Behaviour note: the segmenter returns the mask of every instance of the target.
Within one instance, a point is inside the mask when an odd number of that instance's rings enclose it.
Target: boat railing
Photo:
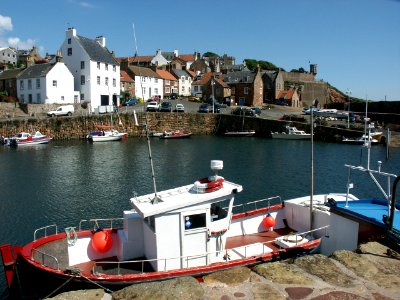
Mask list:
[[[104,219],[96,219],[82,220],[79,222],[79,226],[78,230],[81,231],[82,229],[82,225],[85,223],[93,223],[93,230],[96,230],[100,228],[104,228],[103,227],[99,225],[105,223],[109,224],[109,227],[105,226],[106,228],[113,229],[115,223],[120,222],[124,220],[124,218],[106,218]]]
[[[56,224],[51,224],[53,225],[50,225],[36,229],[34,232],[34,241],[38,240],[37,239],[37,234],[44,231],[44,237],[47,237],[47,233],[48,229],[53,228],[55,228],[55,234],[59,233],[58,232],[58,228]]]
[[[57,271],[60,271],[59,263],[57,258],[56,257],[52,255],[41,251],[35,248],[32,248],[31,253],[31,260],[38,261],[40,261],[36,258],[35,257],[35,253],[37,253],[40,255],[41,259],[40,263],[43,266],[54,268],[54,264],[46,264],[46,258],[50,258],[51,259],[55,262]]]
[[[278,204],[276,203],[282,204],[282,200],[280,196],[275,196],[271,197],[258,200],[240,204],[232,206],[234,211],[235,209],[235,213],[238,213],[247,211],[252,209],[256,209],[263,208],[271,206],[271,202],[274,204]]]
[[[189,268],[189,264],[191,260],[198,258],[208,257],[212,255],[220,255],[224,254],[223,258],[225,262],[229,262],[230,258],[229,251],[236,250],[245,250],[242,251],[244,258],[254,256],[254,253],[248,254],[250,248],[255,245],[251,244],[242,246],[229,249],[222,251],[208,252],[196,255],[188,256],[182,256],[166,258],[156,259],[139,260],[119,261],[108,261],[94,262],[92,269],[92,274],[96,276],[102,275],[102,273],[95,270],[101,266],[107,265],[109,266],[116,265],[116,275],[118,276],[122,275],[121,273],[121,269],[125,265],[136,265],[140,267],[135,269],[139,271],[139,272],[144,273],[147,265],[153,262],[163,262],[164,267],[162,271],[168,271],[167,266],[167,261],[179,260],[185,262],[186,268]],[[263,255],[271,252],[271,248],[267,246],[274,243],[281,251],[282,247],[278,244],[276,242],[287,237],[302,237],[301,239],[289,240],[295,246],[299,245],[304,243],[303,239],[313,233],[319,231],[329,228],[329,225],[319,228],[299,233],[298,232],[287,235],[282,236],[270,241],[259,243],[262,244],[262,252],[256,255]],[[207,265],[215,263],[215,261],[211,262],[207,261]]]

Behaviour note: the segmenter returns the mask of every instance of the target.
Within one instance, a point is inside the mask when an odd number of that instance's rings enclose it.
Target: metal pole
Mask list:
[[[214,80],[213,79],[211,80],[212,94],[213,108],[213,115],[214,113],[214,107],[215,103],[214,92]]]
[[[310,128],[311,136],[311,172],[310,197],[310,231],[313,230],[313,195],[314,179],[313,174],[314,176],[314,160],[313,137],[313,129],[314,125],[313,116],[313,110],[311,110],[310,117],[310,124],[311,130]],[[313,109],[313,105],[312,104],[311,109]]]
[[[350,101],[351,90],[349,88],[346,93],[348,96],[348,121],[347,128],[351,127],[350,126],[350,103],[351,99]]]

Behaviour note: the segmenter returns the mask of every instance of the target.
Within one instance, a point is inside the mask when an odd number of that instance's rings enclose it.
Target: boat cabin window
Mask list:
[[[211,204],[211,210],[210,208],[211,214],[211,222],[219,220],[225,218],[226,216],[227,218],[230,200],[231,199],[227,199],[222,201],[214,203]]]
[[[152,230],[154,233],[155,231],[155,218],[154,216],[150,216],[150,217],[145,218],[145,221]]]
[[[200,213],[202,214],[198,214],[188,215],[184,216],[184,218],[185,230],[189,230],[199,228],[205,228],[206,226],[206,214],[204,213]]]

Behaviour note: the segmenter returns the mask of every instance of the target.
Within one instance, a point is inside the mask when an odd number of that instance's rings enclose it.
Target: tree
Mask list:
[[[258,61],[254,59],[245,59],[246,66],[252,71],[257,69],[257,66],[260,66],[260,69],[263,70],[278,70],[279,68],[270,62],[261,60],[259,61]]]
[[[212,52],[207,52],[202,55],[205,57],[219,57],[219,55]]]

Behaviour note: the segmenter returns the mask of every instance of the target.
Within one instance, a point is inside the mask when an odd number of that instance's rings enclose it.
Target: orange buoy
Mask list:
[[[264,227],[269,228],[273,227],[275,224],[275,220],[269,213],[263,220],[262,222],[264,226]]]
[[[110,234],[110,233],[103,231],[97,231],[93,236],[91,242],[93,249],[97,252],[104,253],[111,249],[112,245],[112,238]]]

